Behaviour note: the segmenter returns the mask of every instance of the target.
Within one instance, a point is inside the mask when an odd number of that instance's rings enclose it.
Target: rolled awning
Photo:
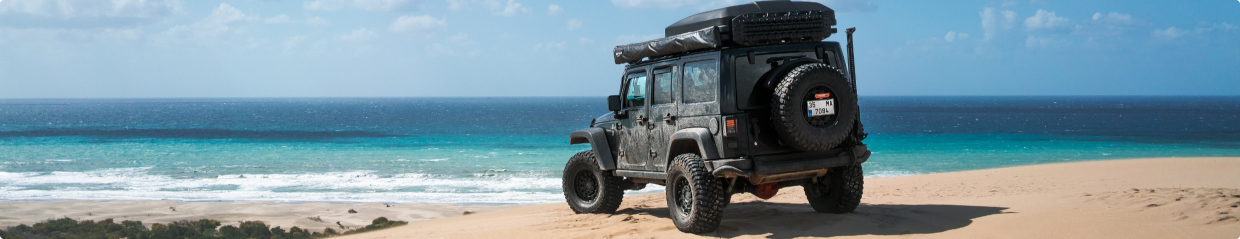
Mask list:
[[[629,44],[614,47],[614,56],[615,64],[621,64],[640,61],[644,58],[650,58],[703,49],[712,49],[721,46],[720,34],[718,27],[714,26],[698,30],[644,42]]]

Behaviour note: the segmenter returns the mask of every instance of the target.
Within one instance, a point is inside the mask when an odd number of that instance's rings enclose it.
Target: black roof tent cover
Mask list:
[[[821,41],[836,32],[836,21],[833,10],[817,2],[784,1],[760,1],[713,10],[689,16],[665,28],[665,38],[615,47],[614,55],[616,64],[635,62],[648,57],[657,57],[696,50],[727,47],[767,45]]]

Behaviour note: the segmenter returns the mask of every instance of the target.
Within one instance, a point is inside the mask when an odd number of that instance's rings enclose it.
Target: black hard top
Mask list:
[[[742,14],[749,13],[790,11],[820,10],[834,17],[834,11],[827,7],[817,2],[808,2],[784,0],[774,0],[772,1],[758,1],[704,12],[687,17],[665,28],[665,36],[672,36],[713,26],[730,25],[733,18]],[[834,24],[833,19],[831,24]]]

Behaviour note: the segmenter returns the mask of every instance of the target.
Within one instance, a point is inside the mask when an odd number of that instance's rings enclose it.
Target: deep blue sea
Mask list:
[[[568,144],[568,132],[588,126],[591,119],[607,111],[604,97],[580,98],[408,98],[386,99],[178,99],[0,100],[0,200],[121,199],[322,201],[358,202],[535,203],[561,201],[559,174],[568,157],[587,147]],[[861,97],[864,124],[871,135],[866,141],[875,154],[865,166],[867,176],[882,177],[1073,161],[1157,157],[1240,156],[1240,97]]]

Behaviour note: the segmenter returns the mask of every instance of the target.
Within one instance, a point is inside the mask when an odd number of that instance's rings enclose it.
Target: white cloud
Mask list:
[[[1107,14],[1103,14],[1097,11],[1092,17],[1093,20],[1111,24],[1130,24],[1134,22],[1134,21],[1131,15],[1118,13],[1116,12],[1111,12]]]
[[[304,43],[307,39],[307,37],[302,35],[298,35],[298,36],[289,37],[283,41],[283,47],[284,47],[286,51],[294,49],[298,47]]]
[[[417,4],[409,0],[354,0],[354,5],[359,8],[372,11],[400,11],[413,10]]]
[[[447,0],[449,10],[455,11],[469,8],[474,4],[490,11],[496,15],[509,17],[530,12],[532,10],[513,0],[509,0],[505,2],[502,2],[498,0]],[[549,14],[559,14],[551,12],[556,8],[559,8],[558,5],[552,4],[549,8]],[[561,7],[560,11],[564,10]]]
[[[998,35],[1001,30],[1010,29],[1013,27],[1017,15],[1014,11],[1006,10],[1000,11],[991,7],[986,7],[979,14],[981,18],[981,23],[984,34],[983,41],[989,41]]]
[[[582,37],[578,39],[578,42],[582,44],[589,44],[595,42],[591,39],[587,38],[584,37]]]
[[[474,57],[480,55],[481,51],[476,49],[463,52],[457,50],[450,46],[436,43],[429,46],[427,48],[428,55],[432,56],[455,57]]]
[[[1157,40],[1172,40],[1190,37],[1194,39],[1206,39],[1211,38],[1212,34],[1216,34],[1213,36],[1221,36],[1217,33],[1227,34],[1240,29],[1240,27],[1226,22],[1219,23],[1201,22],[1196,28],[1187,29],[1176,27],[1170,27],[1163,29],[1156,29],[1151,31],[1151,37]]]
[[[567,29],[570,30],[576,30],[581,28],[583,24],[584,23],[580,20],[578,19],[572,19],[567,22]]]
[[[432,32],[444,29],[447,27],[446,19],[441,18],[439,19],[429,16],[410,16],[406,15],[398,18],[389,26],[389,30],[393,32],[403,33],[408,32]]]
[[[274,17],[266,18],[263,22],[270,24],[280,24],[293,23],[294,21],[288,16],[284,14],[280,14],[280,15]]]
[[[1130,15],[1115,12],[1105,13],[1097,12],[1091,16],[1092,21],[1083,21],[1073,27],[1072,32],[1075,35],[1087,36],[1094,37],[1095,40],[1101,37],[1115,37],[1127,35],[1133,30],[1137,20]]]
[[[562,14],[564,11],[564,9],[558,5],[554,4],[550,4],[548,8],[548,15],[555,16]]]
[[[247,39],[246,40],[246,46],[247,48],[256,49],[261,47],[266,44],[267,40],[265,39],[249,38]]]
[[[949,31],[944,37],[944,40],[948,42],[953,42],[959,40],[965,40],[969,38],[969,35],[965,33],[957,33],[953,31]]]
[[[1207,26],[1201,26],[1195,29],[1197,33],[1204,33],[1216,31],[1216,30],[1229,32],[1235,30],[1240,29],[1236,26],[1225,22],[1223,23],[1212,23]]]
[[[671,9],[682,8],[705,9],[710,9],[739,4],[740,0],[610,0],[614,5],[623,8],[662,8]]]
[[[330,21],[321,17],[315,16],[311,16],[313,17],[308,17],[305,19],[305,23],[310,26],[324,26],[330,24]]]
[[[458,45],[465,45],[465,46],[474,44],[473,43],[468,36],[468,34],[464,33],[458,33],[446,39],[450,42],[453,44]]]
[[[536,44],[534,48],[537,51],[547,52],[562,51],[566,49],[568,45],[567,42],[561,42],[551,42]]]
[[[508,0],[506,4],[504,4],[503,8],[498,10],[497,14],[503,16],[514,16],[518,14],[529,12],[529,8],[524,7],[520,4],[515,2],[515,0]],[[496,7],[492,9],[497,9]]]
[[[303,8],[312,11],[332,11],[341,9],[347,6],[351,6],[359,9],[371,11],[404,11],[411,10],[416,7],[417,2],[412,0],[315,0],[303,2]]]
[[[1153,38],[1159,39],[1170,40],[1175,39],[1181,37],[1185,35],[1190,32],[1175,27],[1171,27],[1166,29],[1157,29],[1153,30],[1151,34]]]
[[[625,8],[654,8],[677,9],[688,9],[707,10],[747,3],[751,1],[747,0],[611,0],[614,6]],[[814,0],[820,2],[838,12],[872,12],[877,10],[877,5],[873,3],[873,0]]]
[[[339,41],[352,42],[365,42],[373,40],[378,38],[380,36],[376,32],[367,28],[362,28],[353,31],[347,34],[340,35],[335,38]]]
[[[445,0],[448,5],[448,9],[451,10],[455,11],[460,10],[464,7],[465,7],[466,1],[464,0]]]
[[[249,16],[240,10],[225,3],[222,3],[204,20],[210,23],[222,25],[245,21],[250,21],[257,20],[258,16]]]
[[[1042,37],[1028,36],[1026,40],[1026,48],[1032,48],[1047,47],[1053,43],[1053,39],[1048,37]]]
[[[337,10],[342,8],[348,4],[348,0],[315,0],[302,3],[305,10],[316,11],[332,11]]]
[[[176,26],[164,32],[165,36],[175,39],[200,40],[208,40],[204,38],[212,38],[219,37],[240,32],[239,27],[242,23],[257,21],[260,19],[257,15],[248,15],[240,10],[222,2],[212,13],[205,18],[199,21],[189,25],[182,25]]]
[[[50,1],[30,0],[18,1],[10,0],[8,4],[0,4],[0,14],[24,14],[63,18],[92,17],[146,18],[155,17],[164,17],[182,9],[182,7],[178,1],[170,0],[126,0],[110,1],[88,0],[66,0]]]
[[[1040,9],[1033,16],[1026,18],[1024,23],[1027,30],[1057,29],[1067,25],[1069,19],[1056,16],[1056,12],[1050,12]]]
[[[6,25],[24,27],[81,28],[128,26],[159,20],[181,13],[183,9],[180,1],[172,0],[114,0],[110,1],[94,0],[10,0],[0,5],[0,25]]]

